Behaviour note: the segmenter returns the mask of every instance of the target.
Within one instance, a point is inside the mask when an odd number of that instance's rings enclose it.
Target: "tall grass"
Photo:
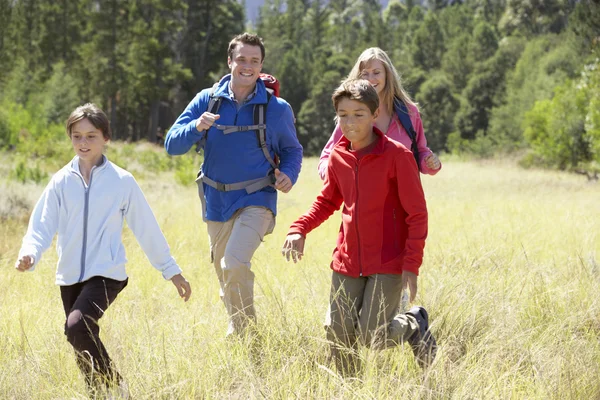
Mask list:
[[[422,177],[430,212],[430,231],[420,276],[418,302],[428,308],[440,348],[435,364],[425,372],[417,367],[408,346],[381,352],[361,351],[366,367],[358,379],[341,379],[327,360],[327,346],[322,325],[327,305],[330,275],[329,264],[340,220],[337,214],[307,237],[306,257],[297,265],[285,263],[279,252],[289,223],[308,208],[322,184],[316,175],[316,159],[307,159],[299,183],[288,195],[280,195],[277,228],[258,250],[254,259],[259,334],[257,340],[225,340],[226,316],[218,294],[218,282],[210,264],[206,228],[202,222],[195,188],[179,186],[171,175],[148,176],[141,183],[177,259],[194,290],[190,303],[181,303],[173,286],[151,267],[129,230],[125,235],[130,283],[101,321],[102,337],[136,399],[260,399],[264,398],[389,399],[600,399],[600,276],[598,256],[600,252],[600,187],[576,176],[531,170],[524,171],[507,162],[448,162],[436,177]],[[5,272],[0,283],[0,398],[30,399],[83,398],[86,391],[63,333],[64,315],[54,278],[55,252],[49,249],[35,272],[22,274],[12,270],[22,235],[26,228],[24,221],[11,220],[0,227],[0,265]]]

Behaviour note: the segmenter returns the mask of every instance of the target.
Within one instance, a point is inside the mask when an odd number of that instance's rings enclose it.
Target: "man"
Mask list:
[[[203,90],[194,98],[167,133],[165,147],[168,153],[173,155],[184,154],[197,143],[204,148],[204,162],[197,180],[203,207],[203,217],[208,226],[212,260],[221,286],[221,296],[230,318],[227,335],[242,333],[250,321],[255,319],[253,300],[254,275],[251,269],[251,258],[265,236],[273,231],[275,223],[277,190],[287,194],[295,183],[301,168],[302,148],[296,137],[293,112],[286,101],[268,93],[263,81],[259,78],[265,55],[262,39],[256,35],[245,33],[232,38],[228,48],[228,63],[231,73],[223,78],[212,88]]]

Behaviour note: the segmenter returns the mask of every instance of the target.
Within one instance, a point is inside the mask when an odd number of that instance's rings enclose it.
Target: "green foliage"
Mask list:
[[[281,82],[281,94],[292,106],[298,118],[298,134],[308,154],[318,154],[334,126],[330,94],[349,72],[356,58],[366,47],[379,46],[388,52],[409,93],[423,104],[423,120],[430,144],[434,149],[457,148],[484,155],[497,151],[520,151],[530,145],[523,137],[523,116],[540,100],[551,99],[555,88],[568,79],[576,79],[584,63],[592,63],[600,52],[600,5],[591,0],[488,0],[436,1],[390,0],[383,11],[378,0],[265,0],[255,27],[267,46],[263,71],[274,74]],[[232,36],[245,31],[244,2],[233,0],[109,0],[98,2],[87,0],[0,0],[0,105],[0,146],[45,159],[68,160],[72,153],[60,126],[75,106],[89,101],[97,103],[110,117],[114,140],[156,142],[156,131],[167,129],[194,95],[227,73],[227,45]],[[155,153],[127,154],[120,150],[114,154],[118,162],[153,174],[175,166]],[[589,108],[585,124],[594,132],[596,114]]]
[[[189,186],[194,185],[198,170],[201,163],[201,157],[196,154],[194,151],[183,156],[174,159],[175,163],[175,181],[181,185],[185,186]]]
[[[28,182],[41,183],[47,178],[47,174],[41,170],[38,163],[34,163],[31,167],[32,162],[31,160],[21,159],[16,164],[12,171],[10,173],[9,178],[13,180],[17,181],[23,184]]]
[[[437,18],[433,12],[428,12],[425,17],[423,22],[415,32],[411,45],[411,54],[414,65],[426,72],[440,67],[443,55],[445,50],[443,33],[439,24]]]
[[[66,72],[66,68],[64,62],[59,62],[54,66],[52,75],[45,85],[42,103],[44,119],[49,123],[54,123],[58,124],[64,122],[70,114],[80,103],[77,93],[73,89],[76,85],[76,81],[70,74]]]
[[[600,84],[598,68],[598,62],[588,67],[579,80],[575,81],[568,81],[556,88],[552,99],[538,101],[530,111],[526,113],[524,123],[525,137],[531,147],[532,153],[543,165],[562,169],[577,170],[581,169],[588,170],[596,168],[600,163],[600,155],[598,151],[598,111],[595,107],[598,103]]]
[[[545,35],[529,42],[523,51],[516,65],[507,78],[506,97],[502,104],[492,110],[490,121],[490,135],[507,150],[522,148],[524,144],[522,125],[525,113],[532,108],[536,101],[550,98],[555,87],[566,80],[574,78],[579,70],[579,60],[567,41],[563,37],[555,35]]]
[[[475,139],[477,132],[482,131],[483,135],[487,135],[490,114],[493,108],[501,104],[505,95],[505,76],[514,66],[521,51],[520,41],[509,41],[500,47],[494,56],[478,66],[462,93],[461,106],[455,118],[455,126],[464,139]]]
[[[458,108],[459,102],[453,94],[452,90],[452,86],[447,77],[441,74],[434,75],[422,85],[416,99],[421,106],[421,114],[427,139],[428,145],[435,153],[446,149],[446,143],[447,137],[454,129],[453,120]]]
[[[518,33],[526,35],[534,35],[546,33],[559,33],[566,27],[568,16],[572,9],[574,2],[567,0],[507,0],[507,4],[503,15],[499,23],[500,28],[505,34]]]

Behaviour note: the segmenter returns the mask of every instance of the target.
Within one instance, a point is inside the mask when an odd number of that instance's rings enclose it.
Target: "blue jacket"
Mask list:
[[[236,132],[225,135],[214,126],[207,131],[199,132],[196,128],[197,119],[207,110],[211,88],[201,90],[189,104],[166,135],[165,146],[168,153],[172,155],[184,154],[200,140],[205,139],[203,173],[212,180],[227,184],[250,180],[266,176],[272,168],[259,146],[255,131]],[[302,156],[302,147],[297,139],[292,109],[286,101],[272,95],[266,113],[266,137],[267,147],[272,157],[278,154],[280,161],[280,171],[286,174],[295,185],[301,168]],[[269,208],[276,216],[277,191],[269,186],[250,194],[243,190],[221,192],[203,183],[206,206],[206,219],[223,222],[229,220],[238,209],[250,206],[261,206]],[[257,80],[256,95],[238,109],[228,90],[231,75],[226,75],[219,83],[215,91],[215,96],[223,97],[218,113],[221,117],[217,120],[217,124],[245,126],[254,124],[253,105],[267,102],[267,91],[261,79]]]

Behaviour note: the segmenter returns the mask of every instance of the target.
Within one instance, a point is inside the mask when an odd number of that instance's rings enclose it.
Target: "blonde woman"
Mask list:
[[[380,104],[377,117],[374,125],[388,137],[399,142],[409,149],[413,151],[419,169],[423,174],[435,175],[441,168],[441,163],[438,157],[428,148],[418,107],[406,92],[402,86],[400,78],[389,57],[381,48],[373,47],[365,50],[358,58],[348,77],[350,79],[366,79],[373,85],[378,95]],[[332,135],[322,151],[318,167],[320,177],[324,180],[327,173],[327,166],[330,154],[334,146],[343,135],[338,123]],[[407,132],[405,125],[412,125],[412,132]]]

